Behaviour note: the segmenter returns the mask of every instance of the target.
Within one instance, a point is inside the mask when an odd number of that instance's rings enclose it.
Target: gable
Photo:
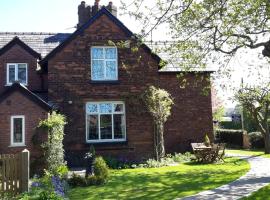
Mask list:
[[[42,99],[35,94],[30,91],[24,86],[19,83],[14,83],[12,86],[8,87],[8,89],[0,95],[0,104],[6,99],[12,95],[16,92],[18,92],[23,95],[23,96],[39,106],[45,110],[48,111],[52,110],[51,106]]]
[[[12,40],[0,49],[0,56],[1,56],[11,49],[15,46],[18,46],[25,50],[27,52],[31,55],[36,58],[41,59],[41,55],[34,50],[22,41],[17,37],[14,37]]]
[[[100,28],[102,29],[106,29],[113,32],[114,31],[121,30],[121,34],[122,32],[124,34],[126,38],[131,38],[137,40],[137,38],[120,20],[113,15],[104,7],[91,18],[82,26],[78,29],[72,34],[62,43],[58,46],[52,51],[43,59],[40,62],[41,66],[45,64],[59,52],[60,52],[72,41],[78,37],[76,36],[82,35],[86,32],[90,34],[91,34],[91,27],[93,26],[101,20],[106,21],[106,17],[111,23],[107,23],[103,24]],[[161,59],[158,55],[154,54],[148,46],[144,44],[140,46],[148,52],[158,63],[159,64],[161,60]]]

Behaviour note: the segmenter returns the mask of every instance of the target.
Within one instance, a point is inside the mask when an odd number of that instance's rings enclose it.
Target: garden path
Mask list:
[[[215,189],[201,192],[195,195],[183,198],[180,200],[234,200],[242,198],[248,196],[252,193],[269,184],[270,182],[270,158],[265,158],[258,156],[247,156],[232,154],[227,156],[236,156],[240,158],[245,159],[250,163],[251,167],[250,171],[246,174],[238,179],[228,184],[222,186]]]

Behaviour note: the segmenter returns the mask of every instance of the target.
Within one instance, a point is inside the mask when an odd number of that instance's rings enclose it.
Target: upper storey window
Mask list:
[[[15,82],[20,82],[22,84],[27,85],[28,80],[27,79],[27,64],[23,63],[10,63],[8,64],[7,65],[7,76],[6,81],[7,79],[7,85],[11,85]]]
[[[95,81],[105,81],[118,80],[118,69],[117,52],[117,48],[113,47],[92,47],[91,50],[91,79]]]

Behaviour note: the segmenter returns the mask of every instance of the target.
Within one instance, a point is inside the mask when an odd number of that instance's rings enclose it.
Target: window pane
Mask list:
[[[92,63],[92,79],[95,80],[100,80],[104,79],[104,65],[103,67],[104,62],[99,60],[93,60]]]
[[[105,58],[108,59],[116,59],[116,48],[105,48]]]
[[[22,118],[14,118],[13,121],[13,139],[14,141],[12,142],[17,143],[22,143],[23,141],[22,135],[23,133],[23,123],[22,125],[23,121]]]
[[[9,65],[8,69],[9,71],[8,83],[13,83],[15,80],[15,65]]]
[[[124,105],[122,104],[114,104],[114,112],[123,112],[124,110]]]
[[[26,84],[26,80],[27,72],[26,65],[24,64],[19,64],[18,67],[18,81],[23,84]]]
[[[112,104],[110,103],[102,103],[98,106],[100,106],[100,111],[98,112],[103,113],[111,113],[112,111]]]
[[[124,139],[125,137],[125,126],[124,115],[119,114],[115,114],[114,117],[114,138],[117,139]]]
[[[116,79],[117,77],[117,72],[116,61],[106,61],[106,78],[109,79]]]
[[[103,50],[103,48],[92,48],[92,59],[104,59]]]
[[[85,112],[90,113],[97,113],[98,111],[98,105],[96,104],[87,104],[86,109],[88,110]]]
[[[95,140],[99,139],[99,133],[98,135],[99,130],[98,123],[98,115],[88,115],[87,118],[88,135],[88,140]]]
[[[100,127],[101,135],[101,139],[112,139],[112,115],[100,115]]]

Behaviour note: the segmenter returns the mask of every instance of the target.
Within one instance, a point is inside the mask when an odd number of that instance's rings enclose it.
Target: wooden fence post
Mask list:
[[[30,169],[29,162],[30,152],[26,149],[21,152],[21,185],[22,183],[21,188],[22,191],[20,192],[28,192],[29,190],[29,167]]]

